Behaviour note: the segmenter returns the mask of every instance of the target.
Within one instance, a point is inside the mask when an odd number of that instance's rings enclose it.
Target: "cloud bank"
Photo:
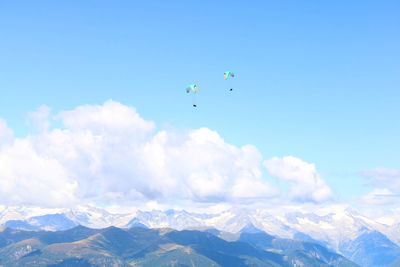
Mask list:
[[[270,174],[283,180],[291,183],[290,195],[296,200],[308,202],[309,201],[318,203],[329,200],[333,197],[332,191],[318,173],[314,164],[308,163],[298,158],[291,156],[281,158],[275,157],[269,160],[264,161],[264,164]]]
[[[104,205],[114,205],[153,200],[161,201],[184,200],[203,203],[234,202],[265,200],[282,197],[282,193],[263,177],[263,164],[271,175],[288,182],[291,186],[289,193],[293,200],[304,202],[322,202],[332,198],[332,191],[317,172],[314,165],[293,157],[275,158],[265,161],[257,148],[252,145],[236,146],[228,143],[216,132],[207,128],[187,130],[158,130],[153,122],[142,118],[134,108],[112,101],[108,101],[101,105],[86,105],[51,116],[50,109],[44,106],[27,115],[38,131],[24,138],[14,138],[13,134],[4,121],[0,119],[0,198],[8,205],[18,205],[25,204],[52,207],[70,206],[88,201]],[[61,122],[62,127],[52,127],[51,117]]]
[[[363,202],[369,205],[395,205],[400,203],[400,169],[378,168],[363,172],[362,174],[366,179],[368,183],[374,187],[374,189],[362,198]]]
[[[13,131],[9,128],[4,120],[0,118],[0,147],[11,142],[12,141],[14,137],[13,136]]]

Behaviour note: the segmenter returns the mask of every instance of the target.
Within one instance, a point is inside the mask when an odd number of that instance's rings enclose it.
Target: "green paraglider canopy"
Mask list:
[[[197,84],[193,84],[189,85],[186,89],[186,92],[189,93],[196,93],[194,94],[198,93],[199,90]]]
[[[233,72],[229,71],[225,71],[224,74],[224,80],[228,80],[228,79],[236,77],[235,76],[235,74]]]

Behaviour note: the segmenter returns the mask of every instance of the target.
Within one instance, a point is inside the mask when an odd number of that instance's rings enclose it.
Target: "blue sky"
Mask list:
[[[135,107],[144,118],[155,121],[158,127],[194,128],[205,127],[215,130],[228,142],[237,145],[254,144],[265,157],[292,155],[316,164],[318,170],[330,186],[346,200],[370,191],[359,172],[376,168],[399,168],[400,150],[400,55],[399,51],[400,43],[400,3],[396,1],[193,1],[31,1],[4,2],[0,2],[0,115],[19,136],[27,135],[26,113],[46,104],[55,112],[66,110],[85,104],[100,104],[110,99]],[[184,91],[186,84],[197,82],[200,88],[197,110],[191,107],[191,100]],[[228,69],[237,72],[233,93],[228,93],[221,74]]]

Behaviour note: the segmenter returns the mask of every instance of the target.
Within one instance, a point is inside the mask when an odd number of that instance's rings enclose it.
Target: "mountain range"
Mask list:
[[[93,229],[80,226],[64,231],[26,231],[7,228],[0,232],[0,265],[5,266],[124,266],[223,266],[229,267],[254,266],[285,266],[289,267],[306,266],[318,266],[357,267],[358,265],[335,253],[319,245],[306,242],[280,239],[269,235],[263,232],[240,232],[238,240],[230,242],[218,237],[218,231],[204,231],[188,230],[178,231],[166,228],[160,229],[149,229],[141,227],[136,227],[125,229],[110,227],[103,229]]]
[[[400,260],[400,238],[398,224],[386,225],[375,221],[350,208],[336,208],[324,213],[320,211],[310,212],[288,211],[277,213],[271,210],[259,209],[244,209],[234,208],[215,213],[195,213],[182,210],[150,211],[138,211],[127,214],[113,214],[101,209],[89,206],[83,206],[73,210],[67,209],[56,209],[52,210],[29,207],[3,207],[0,211],[0,224],[7,229],[21,230],[30,232],[55,231],[67,231],[79,225],[97,229],[101,229],[113,226],[124,229],[142,229],[160,231],[156,229],[171,229],[178,233],[188,231],[192,234],[199,232],[209,234],[226,242],[244,242],[259,250],[284,255],[288,260],[292,252],[289,248],[293,248],[297,251],[320,251],[319,259],[323,259],[321,250],[340,255],[361,266],[395,266]],[[331,266],[342,266],[335,265],[324,258],[323,262]],[[302,256],[296,254],[298,258]],[[314,266],[305,264],[304,266]]]

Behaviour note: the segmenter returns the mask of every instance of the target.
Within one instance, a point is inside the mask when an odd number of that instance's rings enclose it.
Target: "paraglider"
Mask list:
[[[233,72],[229,71],[225,71],[224,74],[224,80],[230,80],[235,77],[235,74]],[[233,89],[231,85],[229,91],[233,91]]]
[[[193,107],[197,107],[196,100],[196,96],[199,91],[199,88],[197,84],[191,84],[186,87],[186,93],[191,94],[192,94],[193,98]],[[227,83],[229,86],[229,91],[233,91],[232,84],[232,82],[236,76],[232,71],[225,71],[224,74],[224,80],[228,82]]]
[[[186,92],[188,93],[192,93],[194,94],[193,107],[197,107],[197,105],[195,101],[195,95],[198,93],[199,89],[197,85],[198,84],[191,84],[186,88]]]

